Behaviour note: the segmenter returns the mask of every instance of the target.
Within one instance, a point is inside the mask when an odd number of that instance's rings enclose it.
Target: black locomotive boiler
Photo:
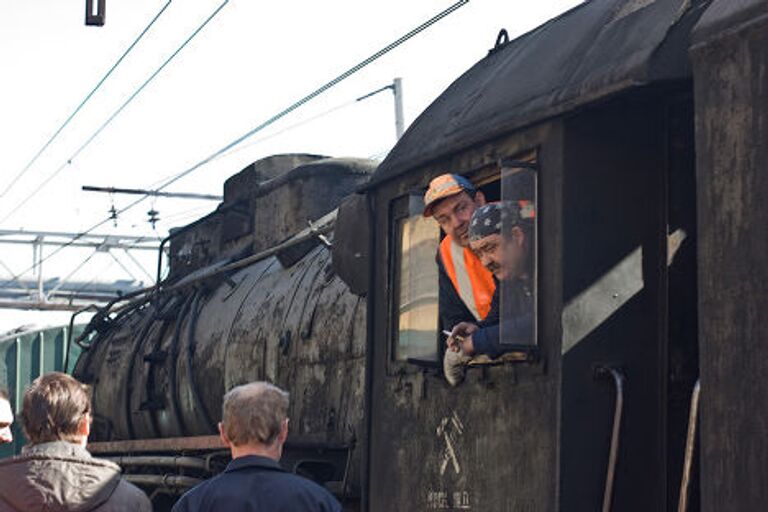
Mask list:
[[[157,290],[149,290],[109,313],[109,307],[96,315],[89,326],[97,332],[78,361],[73,374],[93,386],[94,421],[91,450],[114,459],[126,469],[126,478],[150,491],[159,505],[220,470],[228,457],[215,433],[225,390],[256,379],[273,381],[291,392],[291,438],[283,461],[290,469],[329,485],[341,496],[359,497],[360,452],[358,439],[362,436],[365,340],[365,299],[350,292],[333,269],[330,247],[333,242],[334,211],[341,199],[366,181],[375,165],[370,161],[295,154],[269,157],[249,166],[226,182],[223,201],[217,210],[189,226],[173,231],[164,244],[169,243],[169,274]]]

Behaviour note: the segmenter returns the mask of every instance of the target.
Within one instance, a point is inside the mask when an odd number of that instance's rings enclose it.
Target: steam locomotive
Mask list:
[[[479,510],[524,512],[567,511],[761,511],[768,497],[768,405],[761,399],[768,385],[766,361],[768,253],[765,165],[768,161],[768,2],[757,0],[592,0],[511,41],[503,31],[486,57],[455,81],[414,123],[382,163],[285,154],[257,162],[226,181],[223,202],[213,214],[170,234],[170,273],[156,288],[113,304],[94,317],[74,374],[94,386],[94,453],[119,461],[128,477],[149,491],[158,507],[226,464],[226,454],[214,436],[223,391],[248,380],[268,379],[292,392],[292,429],[283,464],[332,488],[350,510],[383,511]],[[438,284],[434,256],[441,235],[434,222],[422,217],[422,195],[431,178],[448,171],[466,175],[492,199],[515,199],[514,175],[533,172],[536,210],[535,337],[518,358],[471,365],[464,383],[454,389],[445,382],[440,364],[444,343],[438,328]]]

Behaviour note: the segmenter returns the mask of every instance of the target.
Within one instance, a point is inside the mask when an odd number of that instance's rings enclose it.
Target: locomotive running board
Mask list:
[[[218,435],[210,435],[206,436],[179,437],[100,442],[89,443],[87,447],[88,451],[93,454],[126,453],[158,452],[177,451],[193,451],[222,450],[227,449]]]

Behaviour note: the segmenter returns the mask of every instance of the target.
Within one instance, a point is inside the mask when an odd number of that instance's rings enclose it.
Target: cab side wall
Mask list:
[[[499,140],[495,140],[383,185],[373,192],[376,242],[372,296],[374,306],[372,334],[368,349],[372,352],[371,433],[368,457],[369,510],[397,512],[407,503],[411,510],[440,509],[439,492],[446,492],[449,499],[457,492],[469,492],[471,510],[504,510],[534,512],[555,512],[557,508],[558,437],[560,372],[560,204],[560,181],[562,174],[562,125],[557,121]],[[402,373],[392,371],[389,352],[392,342],[388,281],[390,219],[388,206],[393,199],[413,191],[423,191],[432,177],[449,171],[462,172],[539,147],[540,258],[539,285],[539,346],[543,354],[541,364],[470,370],[466,381],[457,388],[449,387],[442,374],[407,366]],[[439,471],[445,448],[443,440],[436,432],[436,426],[457,413],[464,426],[463,435],[456,438],[461,471],[457,472],[449,465],[444,474]]]
[[[698,195],[701,377],[702,386],[701,431],[702,510],[709,512],[728,510],[763,510],[768,499],[765,470],[768,465],[768,384],[768,317],[764,308],[768,302],[768,235],[768,203],[765,198],[768,188],[768,26],[765,17],[693,50],[695,90]]]
[[[663,95],[646,94],[639,97],[628,95],[574,115],[565,122],[564,233],[562,425],[561,438],[561,511],[599,510],[603,499],[616,394],[609,375],[599,379],[595,371],[600,367],[612,367],[622,372],[626,378],[622,424],[612,510],[633,511],[665,510],[665,402],[667,361],[665,240],[667,207],[665,199],[667,163],[665,104]]]

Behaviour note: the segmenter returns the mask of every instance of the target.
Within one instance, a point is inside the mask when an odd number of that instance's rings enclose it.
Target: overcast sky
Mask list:
[[[383,2],[341,0],[261,2],[250,0],[106,0],[106,24],[101,27],[84,26],[85,0],[0,0],[0,194],[5,190],[161,9],[169,4],[153,26],[54,141],[0,200],[0,228],[76,232],[86,230],[107,218],[109,206],[124,207],[136,197],[81,192],[82,185],[152,188],[164,179],[184,171],[454,3],[449,0],[391,0]],[[393,96],[387,92],[358,103],[352,100],[402,77],[406,126],[458,77],[488,52],[502,27],[514,38],[581,2],[574,0],[470,0],[467,4],[379,60],[239,146],[228,155],[200,168],[167,190],[221,195],[224,180],[251,162],[275,153],[302,152],[339,156],[383,158],[395,141]],[[169,227],[186,224],[215,208],[215,202],[159,199],[148,200],[94,231],[101,233],[166,236]],[[97,275],[104,281],[129,278],[129,274],[105,254],[93,257],[73,279]],[[45,261],[45,278],[68,275],[89,252],[67,250]],[[218,7],[218,13],[91,142],[86,142]],[[28,322],[57,323],[66,315],[45,315],[0,310],[0,331]],[[0,260],[17,274],[31,265],[31,248],[0,245]],[[154,231],[146,219],[150,206],[161,212]],[[142,262],[150,268],[155,256],[148,255]],[[10,277],[2,266],[0,276]]]

